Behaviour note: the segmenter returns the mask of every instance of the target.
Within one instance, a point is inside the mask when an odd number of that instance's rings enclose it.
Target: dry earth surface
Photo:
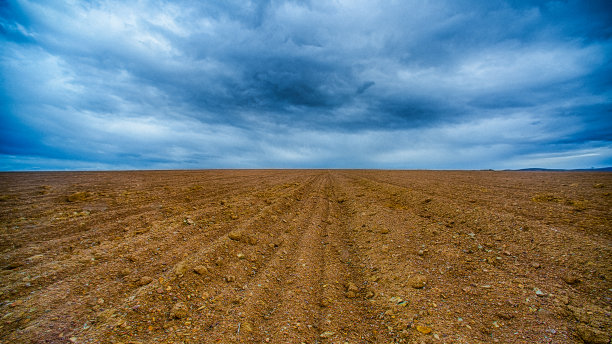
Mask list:
[[[0,343],[493,343],[609,343],[612,330],[612,173],[289,170],[82,172],[0,173]]]

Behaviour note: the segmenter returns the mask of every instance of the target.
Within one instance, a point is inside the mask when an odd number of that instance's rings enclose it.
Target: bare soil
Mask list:
[[[609,343],[612,332],[612,173],[307,170],[211,170],[201,171],[77,172],[0,173],[0,343],[494,343]]]

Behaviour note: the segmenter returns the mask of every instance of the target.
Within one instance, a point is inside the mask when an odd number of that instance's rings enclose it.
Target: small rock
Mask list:
[[[185,220],[184,218],[184,223],[187,225],[195,225],[195,222],[190,218],[186,218]]]
[[[228,236],[231,240],[238,241],[240,241],[241,240],[243,236],[241,232],[235,231],[233,231],[229,233]]]
[[[542,297],[546,296],[547,294],[543,292],[543,291],[538,288],[534,288],[534,291],[537,296]]]
[[[326,331],[320,334],[321,339],[322,338],[327,338],[331,337],[335,335],[335,332],[331,331]]]
[[[412,288],[419,289],[423,288],[426,284],[427,283],[427,279],[425,276],[421,275],[415,275],[408,280],[409,284]]]
[[[394,303],[399,304],[399,303],[405,301],[401,298],[396,296],[389,298],[389,302],[390,302]]]
[[[229,276],[225,276],[224,279],[227,283],[230,283],[235,281],[235,277],[231,275],[227,275]]]
[[[426,326],[418,325],[416,327],[417,331],[424,334],[428,334],[431,333],[432,329]]]
[[[237,256],[237,258],[241,259],[245,259],[247,257],[242,253],[238,253]]]
[[[153,280],[154,279],[148,276],[144,276],[140,278],[137,283],[138,286],[143,286],[148,284],[152,282]]]
[[[194,272],[200,275],[204,275],[208,273],[209,272],[208,268],[202,265],[198,265],[193,268]]]
[[[387,234],[389,233],[389,229],[387,228],[382,228],[380,231],[381,234]]]
[[[532,262],[531,265],[533,268],[537,269],[541,268],[541,265],[540,264],[536,262]]]
[[[422,256],[426,253],[422,250],[418,250],[417,254],[418,256]]]
[[[171,317],[179,319],[187,317],[188,313],[188,307],[182,302],[177,302],[173,307],[170,313]]]
[[[373,291],[369,290],[368,290],[365,295],[366,300],[367,299],[370,299],[374,297],[375,295],[375,293]]]

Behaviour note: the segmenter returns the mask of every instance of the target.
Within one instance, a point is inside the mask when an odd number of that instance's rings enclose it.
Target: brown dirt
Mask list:
[[[137,172],[0,173],[0,343],[468,343],[608,343],[612,332],[612,173],[473,172],[298,170],[246,170],[238,171],[159,171]]]

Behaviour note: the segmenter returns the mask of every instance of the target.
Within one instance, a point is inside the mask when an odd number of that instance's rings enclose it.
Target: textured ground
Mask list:
[[[0,173],[0,343],[483,343],[608,343],[612,332],[612,173],[477,172],[295,170],[187,171],[64,173]]]

